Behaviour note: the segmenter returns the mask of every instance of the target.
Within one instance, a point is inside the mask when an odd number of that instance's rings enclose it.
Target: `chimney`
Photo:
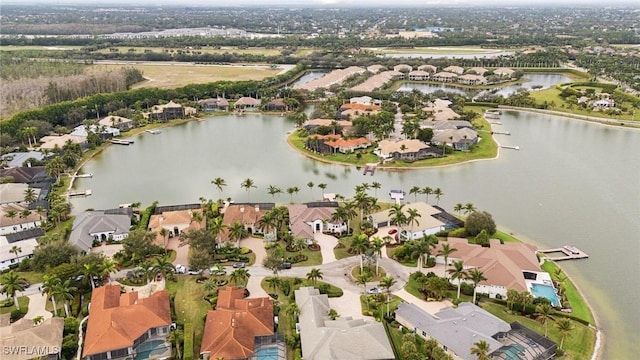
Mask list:
[[[259,204],[255,204],[255,211],[256,213],[260,211]]]

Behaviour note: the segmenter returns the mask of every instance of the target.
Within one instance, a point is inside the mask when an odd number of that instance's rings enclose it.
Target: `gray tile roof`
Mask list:
[[[105,214],[105,211],[85,211],[77,216],[73,223],[72,231],[70,237],[70,242],[83,251],[89,251],[92,247],[94,236],[91,234],[110,232],[116,235],[121,234],[128,233],[131,225],[130,217],[126,215],[115,215]]]

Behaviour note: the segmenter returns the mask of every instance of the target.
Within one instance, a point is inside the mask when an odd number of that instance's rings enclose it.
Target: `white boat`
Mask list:
[[[144,130],[147,132],[151,134],[159,134],[162,132],[159,130]]]

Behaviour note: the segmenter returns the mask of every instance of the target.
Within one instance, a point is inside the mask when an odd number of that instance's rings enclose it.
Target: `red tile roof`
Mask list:
[[[344,104],[340,106],[341,111],[344,110],[351,109],[355,110],[368,111],[381,110],[381,106],[372,104],[368,105],[355,103],[352,104],[351,103],[347,104]]]
[[[106,285],[93,290],[89,317],[83,350],[83,357],[132,346],[135,340],[150,329],[163,326],[169,326],[171,322],[169,295],[165,290],[159,291],[144,299],[138,299],[137,291],[120,295],[120,285]]]
[[[345,139],[340,135],[313,135],[312,138],[317,138],[324,141],[325,144],[331,147],[336,148],[349,148],[362,145],[370,145],[371,141],[365,138],[361,137],[355,138]]]
[[[219,291],[216,310],[209,311],[207,315],[200,353],[209,353],[209,358],[242,359],[250,357],[254,351],[255,336],[270,335],[274,334],[273,303],[269,297],[262,298],[244,299],[244,289],[236,287],[227,287]]]

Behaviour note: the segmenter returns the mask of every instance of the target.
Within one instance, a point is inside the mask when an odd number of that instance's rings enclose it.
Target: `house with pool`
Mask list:
[[[171,357],[172,351],[171,343],[167,341],[171,326],[171,316],[169,295],[166,290],[157,291],[144,298],[136,291],[121,294],[121,285],[116,285],[106,285],[93,290],[89,310],[89,314],[86,333],[82,349],[82,358],[89,360],[124,359],[139,360]]]
[[[479,268],[487,279],[477,284],[477,293],[487,294],[491,298],[501,297],[506,298],[508,289],[513,289],[519,292],[528,291],[535,297],[543,297],[549,299],[553,307],[560,307],[561,303],[549,274],[541,269],[536,253],[537,248],[531,244],[519,243],[507,243],[503,244],[497,239],[491,239],[489,248],[474,244],[469,244],[468,239],[458,238],[448,238],[449,247],[457,250],[448,256],[448,265],[455,261],[463,261],[465,269]],[[437,263],[444,264],[444,257],[440,256],[435,258]],[[434,252],[438,252],[441,248],[443,243],[439,243]]]
[[[418,221],[410,224],[406,224],[400,229],[399,236],[399,241],[408,241],[422,238],[425,235],[432,235],[446,229],[447,225],[442,218],[438,217],[443,211],[424,202],[418,202],[407,204],[403,209],[407,216],[410,209],[416,210],[419,215],[417,218]],[[373,225],[374,229],[391,226],[393,222],[391,214],[391,209],[387,209],[367,216],[369,220]]]

